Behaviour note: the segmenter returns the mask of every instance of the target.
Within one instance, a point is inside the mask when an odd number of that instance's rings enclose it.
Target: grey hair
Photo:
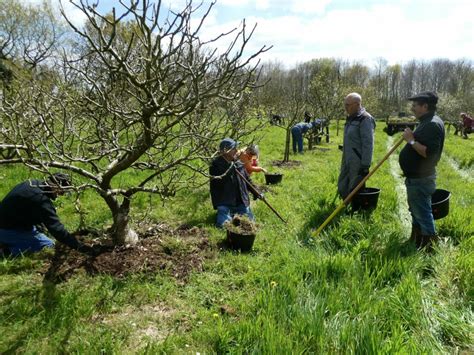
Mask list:
[[[351,99],[355,101],[355,102],[362,103],[362,99],[361,95],[355,92],[351,93],[349,93],[346,97],[346,99]]]

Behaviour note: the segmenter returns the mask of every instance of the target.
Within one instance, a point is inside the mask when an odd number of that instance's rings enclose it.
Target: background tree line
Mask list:
[[[245,49],[255,30],[245,24],[206,40],[200,38],[199,32],[213,6],[187,4],[181,11],[165,13],[159,3],[146,0],[133,0],[117,4],[118,9],[102,15],[85,0],[74,1],[75,6],[86,18],[85,26],[79,27],[45,1],[39,6],[25,5],[16,0],[0,0],[0,153],[0,164],[23,164],[34,170],[49,174],[52,169],[62,169],[78,175],[81,189],[93,189],[104,199],[114,220],[112,234],[118,243],[124,242],[130,234],[128,216],[132,197],[139,192],[156,193],[165,198],[200,181],[196,176],[206,176],[207,163],[221,138],[227,135],[244,141],[275,113],[283,117],[279,125],[286,130],[284,161],[289,159],[290,128],[303,119],[304,111],[339,122],[344,117],[343,98],[349,92],[356,91],[362,94],[365,106],[374,116],[383,118],[394,112],[408,111],[406,97],[422,90],[436,90],[440,95],[439,113],[446,120],[457,120],[461,111],[474,112],[474,69],[472,59],[412,60],[404,64],[389,65],[385,59],[378,59],[374,67],[344,59],[320,58],[288,68],[278,61],[259,63],[258,56],[270,48],[264,47],[249,55]],[[118,177],[127,170],[135,171],[131,182]],[[227,50],[218,52],[217,42],[227,40]]]

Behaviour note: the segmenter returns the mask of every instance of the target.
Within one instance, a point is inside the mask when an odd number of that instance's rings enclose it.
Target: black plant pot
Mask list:
[[[432,201],[431,205],[433,217],[435,220],[443,218],[448,215],[449,211],[449,201],[451,194],[449,191],[441,189],[437,189],[432,196]]]
[[[251,250],[253,246],[255,239],[256,235],[254,234],[248,235],[235,233],[230,231],[227,231],[227,238],[229,246],[234,250],[239,250],[242,252],[247,252]]]
[[[375,209],[377,205],[378,199],[380,193],[380,189],[368,187],[360,190],[352,199],[351,204],[353,211],[358,211],[362,210],[367,211],[371,211]]]
[[[279,173],[275,173],[273,174],[267,173],[266,175],[265,173],[265,178],[266,184],[277,184],[281,182],[282,180],[283,174]]]

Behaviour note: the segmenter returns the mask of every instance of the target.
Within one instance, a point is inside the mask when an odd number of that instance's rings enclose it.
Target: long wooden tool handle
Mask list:
[[[362,180],[352,191],[336,209],[320,226],[313,234],[314,237],[318,236],[319,234],[326,225],[350,202],[353,197],[365,183],[378,169],[388,158],[398,147],[404,140],[402,136],[396,143],[386,154],[382,159]]]
[[[237,173],[244,181],[250,188],[254,193],[260,196],[262,196],[262,195],[245,177],[238,171],[236,167],[234,167],[234,168]],[[264,197],[260,199],[275,213],[275,214],[280,220],[286,224],[287,223],[280,215],[267,201]]]

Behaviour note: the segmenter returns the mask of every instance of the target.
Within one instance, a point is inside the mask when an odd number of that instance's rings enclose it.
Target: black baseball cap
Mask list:
[[[408,98],[407,100],[412,101],[427,103],[437,104],[438,100],[438,96],[435,92],[429,91],[424,91]]]
[[[58,186],[65,188],[70,187],[72,187],[72,180],[70,175],[69,174],[57,172],[49,176],[48,179],[49,184],[55,185]]]

